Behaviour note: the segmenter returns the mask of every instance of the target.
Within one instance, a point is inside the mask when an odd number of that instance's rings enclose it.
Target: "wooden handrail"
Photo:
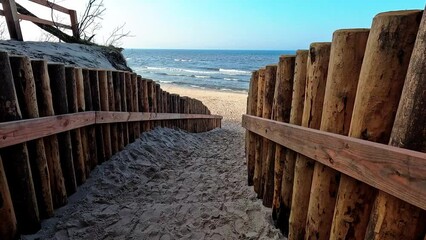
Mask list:
[[[48,7],[61,12],[69,15],[70,9],[68,9],[52,2],[50,2],[46,0],[28,0],[30,1],[38,4],[41,5]]]
[[[307,128],[248,115],[243,115],[242,126],[248,130],[317,161],[338,171],[390,194],[413,205],[426,210],[426,154],[421,152],[414,151],[354,138]]]
[[[217,115],[190,114],[168,113],[151,113],[129,112],[114,112],[90,111],[88,112],[83,112],[30,119],[0,123],[0,148],[6,147],[40,138],[75,129],[95,124],[126,122],[145,121],[176,120],[185,119],[222,119],[222,117]]]

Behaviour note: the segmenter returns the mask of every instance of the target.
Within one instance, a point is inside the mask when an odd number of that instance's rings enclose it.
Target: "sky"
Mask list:
[[[125,24],[125,29],[131,32],[132,37],[127,38],[122,41],[123,48],[168,49],[234,49],[267,50],[286,50],[305,49],[313,42],[331,41],[332,34],[336,29],[351,28],[369,28],[375,15],[381,12],[397,10],[418,9],[424,9],[425,4],[424,0],[358,0],[354,1],[346,0],[119,0],[104,0],[104,4],[107,9],[103,17],[102,28],[95,37],[97,42],[102,43],[114,27]],[[22,23],[24,40],[40,40],[39,30],[31,23]],[[87,0],[56,0],[57,3],[81,13]],[[16,0],[38,15],[50,19],[50,12],[35,5],[29,4],[27,0]],[[68,23],[68,18],[62,16],[64,23]]]

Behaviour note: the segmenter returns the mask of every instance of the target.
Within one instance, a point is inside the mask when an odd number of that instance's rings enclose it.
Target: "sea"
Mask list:
[[[271,51],[261,50],[172,50],[130,49],[124,49],[123,53],[129,66],[137,73],[143,77],[154,80],[160,83],[164,83],[196,88],[238,92],[247,92],[249,87],[250,78],[253,71],[269,64],[277,63],[280,55],[287,54],[295,54],[294,50],[275,50]]]

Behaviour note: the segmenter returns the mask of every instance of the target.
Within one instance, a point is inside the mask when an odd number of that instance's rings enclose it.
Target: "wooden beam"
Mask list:
[[[21,30],[18,16],[17,11],[16,4],[14,0],[2,0],[1,2],[3,6],[3,12],[6,19],[6,21],[11,39],[17,40],[19,41],[23,41],[23,38]]]
[[[18,14],[18,18],[24,20],[30,21],[34,23],[38,23],[48,25],[60,27],[70,29],[72,29],[72,27],[68,25],[63,24],[54,22],[48,20],[42,19],[35,17],[27,15],[22,14]]]
[[[423,153],[349,137],[274,121],[253,116],[243,115],[243,127],[255,133],[306,156],[356,179],[392,195],[415,206],[426,209],[426,154]]]
[[[96,112],[96,124],[112,123],[123,122],[149,121],[162,120],[169,120],[190,119],[222,119],[222,116],[213,115],[191,114],[169,113],[160,113],[138,112]]]
[[[94,124],[95,122],[95,112],[83,112],[79,113],[69,114],[47,117],[44,117],[18,121],[0,123],[0,148],[9,146],[40,138],[75,129]]]
[[[187,119],[222,119],[222,117],[217,115],[190,114],[168,113],[151,113],[129,112],[115,112],[89,111],[87,112],[83,112],[46,117],[37,118],[17,121],[5,122],[0,123],[0,148],[6,147],[36,139],[68,131],[95,124],[144,121],[170,120]]]

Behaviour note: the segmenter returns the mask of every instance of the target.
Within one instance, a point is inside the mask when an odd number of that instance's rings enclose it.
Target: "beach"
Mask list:
[[[241,126],[241,114],[245,112],[247,94],[201,89],[188,88],[162,84],[163,90],[198,99],[208,106],[212,113],[224,116],[222,128],[203,133],[193,134],[178,130],[159,128],[147,133],[143,133],[140,138],[94,170],[86,183],[79,187],[78,192],[70,197],[67,205],[57,210],[53,218],[43,221],[41,230],[36,234],[26,236],[22,239],[283,239],[279,230],[273,227],[270,210],[262,206],[261,200],[257,199],[252,187],[247,186],[247,180],[244,150],[244,130]]]

